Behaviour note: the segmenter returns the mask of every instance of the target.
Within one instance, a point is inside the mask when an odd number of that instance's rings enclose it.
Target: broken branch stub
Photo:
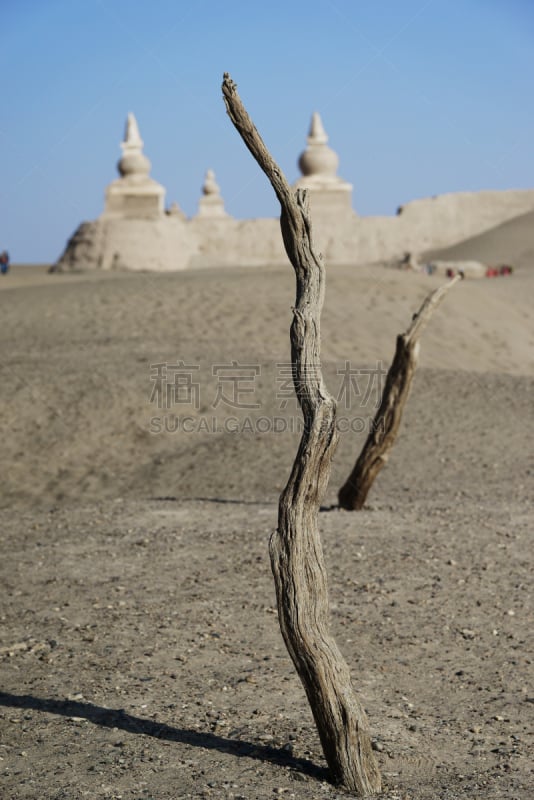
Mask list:
[[[377,793],[381,787],[380,773],[372,750],[367,717],[352,687],[349,669],[329,631],[327,578],[318,526],[318,512],[328,481],[333,454],[337,445],[336,406],[323,381],[320,365],[320,318],[324,295],[325,273],[321,255],[313,247],[307,194],[301,191],[293,193],[284,175],[269,153],[237,94],[235,82],[225,73],[222,88],[228,114],[255,159],[270,181],[281,204],[281,228],[285,249],[296,273],[296,298],[290,334],[294,386],[304,419],[304,431],[288,482],[280,497],[277,529],[270,539],[270,555],[275,584],[280,625],[284,641],[305,689],[319,733],[324,753],[334,781],[363,796]]]
[[[460,273],[447,283],[430,293],[414,316],[408,329],[397,337],[395,354],[387,375],[386,382],[380,405],[371,426],[371,430],[349,477],[338,493],[338,501],[341,508],[348,510],[362,510],[369,492],[378,474],[386,463],[398,433],[403,413],[417,365],[419,350],[419,339],[430,318],[447,293],[463,277]]]

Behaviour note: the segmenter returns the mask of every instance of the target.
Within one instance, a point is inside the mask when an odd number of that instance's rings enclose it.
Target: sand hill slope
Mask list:
[[[1,391],[4,413],[0,421],[5,459],[10,465],[1,482],[2,504],[15,501],[53,502],[59,498],[167,495],[233,497],[275,495],[291,463],[295,437],[256,430],[258,417],[267,428],[278,416],[295,425],[300,420],[290,386],[288,333],[294,289],[291,268],[264,270],[229,269],[154,275],[63,276],[36,274],[35,282],[13,287],[3,281],[0,298],[4,328]],[[436,428],[452,432],[470,419],[473,439],[488,427],[483,416],[523,396],[521,387],[534,371],[534,339],[530,298],[534,282],[534,272],[494,281],[465,281],[454,288],[434,317],[421,342],[421,368],[408,412]],[[332,392],[340,398],[340,411],[355,427],[367,424],[380,379],[368,372],[350,376],[350,370],[385,370],[393,354],[396,334],[404,330],[424,297],[441,279],[376,268],[330,269],[323,323],[323,364]],[[178,376],[198,394],[198,409],[185,394],[171,408],[160,407],[155,394],[158,364],[169,364],[165,391],[174,391],[172,366],[181,361],[191,369]],[[356,444],[345,436],[336,466],[347,471]],[[231,384],[231,362],[248,366],[248,382]],[[172,431],[175,417],[191,416],[193,432]],[[233,418],[241,436],[225,428]],[[496,435],[492,431],[483,433],[484,443]],[[417,429],[423,439],[426,434],[422,423]],[[233,465],[230,471],[221,468],[222,463]]]
[[[457,261],[474,260],[489,265],[510,264],[517,268],[534,270],[534,212],[528,212],[479,235],[460,242],[450,247],[439,250],[430,251],[424,255],[424,259],[437,259],[449,261]]]

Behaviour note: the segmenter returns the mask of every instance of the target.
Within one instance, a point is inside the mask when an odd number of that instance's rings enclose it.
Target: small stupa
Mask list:
[[[107,186],[104,216],[119,216],[123,218],[156,218],[163,215],[165,191],[164,187],[148,176],[152,165],[143,152],[143,144],[136,119],[133,113],[129,113],[127,119],[124,140],[121,144],[122,156],[117,165],[120,177]]]
[[[176,201],[173,201],[169,207],[167,208],[165,212],[167,216],[172,217],[178,218],[185,221],[188,218]]]
[[[224,209],[224,202],[220,192],[220,188],[216,181],[215,173],[212,169],[208,169],[206,173],[202,189],[202,195],[199,201],[199,204],[197,217],[210,218],[225,218],[229,216]]]
[[[339,157],[328,145],[328,136],[325,130],[319,112],[313,112],[307,142],[307,147],[298,159],[298,166],[303,176],[294,183],[294,188],[307,188],[310,192],[310,201],[313,212],[316,217],[334,217],[339,220],[339,215],[353,216],[352,203],[352,185],[337,176]]]

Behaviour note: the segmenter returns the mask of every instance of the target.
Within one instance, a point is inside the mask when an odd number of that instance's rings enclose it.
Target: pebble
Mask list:
[[[372,744],[372,748],[374,751],[381,752],[384,750],[384,746],[381,742],[377,741],[373,741]]]
[[[466,639],[474,639],[476,635],[474,631],[470,629],[466,628],[465,628],[460,631],[462,636]]]

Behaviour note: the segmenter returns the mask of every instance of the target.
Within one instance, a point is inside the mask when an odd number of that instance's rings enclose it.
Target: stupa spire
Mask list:
[[[214,172],[211,168],[206,171],[203,187],[202,185],[202,191],[204,196],[213,195],[220,196],[220,188],[216,181]]]
[[[133,147],[142,149],[144,143],[141,138],[137,121],[133,113],[129,111],[127,117],[124,140],[122,144],[123,149],[126,147]]]
[[[337,155],[331,148],[327,146],[328,138],[319,113],[314,111],[311,120],[309,132],[307,139],[307,148],[300,156],[298,164],[303,176],[310,178],[327,179],[335,179],[339,163],[339,159]]]
[[[143,143],[135,116],[131,111],[127,117],[124,139],[121,143],[121,147],[123,154],[117,165],[119,173],[123,177],[141,177],[145,178],[149,175],[151,164],[149,160],[143,153]]]
[[[308,138],[308,144],[326,144],[329,138],[324,128],[320,114],[317,111],[312,114]]]

